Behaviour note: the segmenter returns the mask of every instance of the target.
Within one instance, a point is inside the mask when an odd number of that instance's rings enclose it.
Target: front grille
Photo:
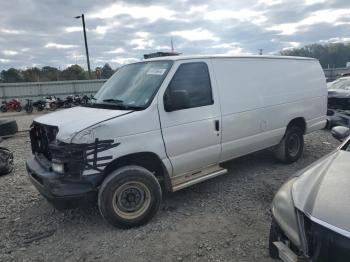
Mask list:
[[[58,128],[59,127],[40,124],[36,122],[32,123],[30,132],[31,146],[33,154],[42,154],[49,160],[53,159],[52,158],[49,148],[50,143],[52,143],[55,139],[58,132]]]
[[[331,230],[312,221],[305,216],[305,223],[306,235],[309,251],[309,257],[313,259],[311,260],[320,262],[327,261],[341,262],[350,261],[350,239],[338,233]]]

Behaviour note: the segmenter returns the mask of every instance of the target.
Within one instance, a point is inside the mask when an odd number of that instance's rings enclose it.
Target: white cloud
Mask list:
[[[153,48],[157,50],[157,51],[162,50],[171,50],[171,47],[166,45],[158,45]]]
[[[47,43],[45,46],[45,48],[49,48],[62,49],[68,49],[78,47],[77,45],[61,44],[50,42],[51,43]]]
[[[76,32],[81,31],[83,30],[82,26],[74,26],[70,27],[66,27],[64,30],[67,32]]]
[[[105,52],[107,53],[114,54],[118,54],[125,53],[125,52],[124,48],[116,48],[116,49],[109,51]]]
[[[93,31],[98,34],[102,35],[106,34],[107,31],[117,27],[121,24],[120,23],[116,21],[112,21],[114,22],[110,22],[106,25],[98,25]]]
[[[99,34],[105,34],[109,28],[108,26],[97,26],[95,30],[96,33]]]
[[[17,30],[13,30],[2,28],[0,28],[0,32],[7,34],[22,34],[23,32],[24,31]]]
[[[7,56],[13,56],[18,54],[18,52],[13,50],[3,50],[2,53]]]
[[[293,48],[297,48],[301,46],[301,43],[299,42],[295,42],[291,41],[293,42],[289,42],[283,43],[287,46],[283,48],[282,49],[282,50],[293,49]]]
[[[134,46],[133,49],[136,50],[143,50],[147,48],[152,48],[154,44],[154,40],[152,39],[136,38],[137,39],[133,39],[130,41],[130,45]]]
[[[282,2],[282,0],[259,0],[258,2],[259,4],[263,4],[269,6],[278,5],[276,4],[281,4]]]
[[[304,2],[306,5],[310,5],[322,3],[324,3],[328,0],[304,0]]]
[[[243,49],[244,48],[238,47],[234,47],[236,48],[233,48],[223,53],[220,54],[223,55],[233,56],[237,55],[248,55],[252,54],[248,52]]]
[[[141,32],[137,32],[134,34],[138,37],[143,38],[147,38],[151,35],[147,32],[143,32],[139,31]]]
[[[151,21],[155,21],[159,19],[172,19],[175,12],[165,7],[156,5],[145,6],[141,6],[133,5],[134,6],[119,3],[115,3],[108,7],[102,9],[90,15],[91,18],[97,18],[101,19],[112,18],[118,15],[124,14],[129,15],[134,18],[146,18]]]
[[[332,38],[325,40],[321,40],[318,42],[323,43],[335,43],[346,42],[350,42],[350,37],[334,37],[336,38]]]
[[[211,32],[205,29],[199,28],[195,28],[197,29],[189,30],[175,31],[171,32],[171,35],[175,36],[179,36],[189,41],[195,41],[206,40],[219,41],[219,38],[216,36]]]
[[[216,54],[218,55],[230,55],[228,56],[235,55],[245,55],[249,54],[248,52],[241,47],[239,43],[233,42],[231,43],[225,43],[214,45],[211,47],[214,49],[220,49],[223,51],[218,53]]]
[[[10,61],[11,60],[7,59],[0,58],[0,63],[9,63]]]
[[[234,47],[238,46],[238,43],[222,43],[220,44],[219,44],[211,46],[212,48],[219,49],[225,49]]]
[[[279,31],[281,35],[290,35],[294,34],[298,31],[302,30],[301,28],[304,26],[308,26],[313,25],[319,23],[328,23],[337,25],[338,24],[343,22],[339,21],[342,18],[350,16],[350,9],[324,9],[326,10],[321,10],[313,12],[310,16],[298,22],[294,23],[286,23],[273,26],[272,26],[266,29],[272,31]]]
[[[154,45],[154,40],[149,38],[150,36],[151,35],[147,32],[141,31],[137,32],[136,31],[135,36],[138,38],[133,39],[129,42],[133,47],[134,50],[143,50],[148,48],[152,48]]]
[[[134,58],[118,58],[110,60],[115,63],[121,64],[122,65],[135,62],[140,61],[140,59]]]
[[[190,8],[186,13],[190,15],[196,13],[201,13],[207,10],[208,9],[208,5],[206,3],[205,5],[193,6],[190,7]]]
[[[220,21],[226,19],[234,19],[245,22],[249,21],[250,22],[256,24],[261,24],[268,20],[267,19],[263,13],[259,11],[257,11],[250,9],[243,9],[235,11],[226,9],[220,9],[218,10],[210,11],[204,14],[204,18],[213,21]]]

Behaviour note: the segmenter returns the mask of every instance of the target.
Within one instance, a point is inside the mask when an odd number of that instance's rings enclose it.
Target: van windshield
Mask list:
[[[109,108],[142,110],[149,105],[163,81],[173,63],[172,61],[151,61],[149,62],[143,62],[126,65],[120,68],[101,88],[94,97],[92,101],[91,106],[105,107]]]

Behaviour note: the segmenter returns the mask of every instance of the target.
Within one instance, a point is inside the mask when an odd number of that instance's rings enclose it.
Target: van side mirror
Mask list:
[[[331,133],[334,138],[340,141],[342,141],[350,135],[350,129],[347,127],[341,126],[337,126],[332,128]]]
[[[170,112],[182,109],[189,108],[190,106],[190,100],[188,92],[185,90],[178,90],[174,91],[166,92],[164,96],[164,107],[166,112]]]

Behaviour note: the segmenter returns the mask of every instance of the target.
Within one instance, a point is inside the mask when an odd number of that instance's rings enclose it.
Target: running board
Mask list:
[[[280,241],[276,242],[273,242],[273,243],[277,248],[279,252],[279,256],[282,261],[287,262],[298,262],[298,256],[282,242]]]
[[[211,166],[203,170],[188,174],[175,177],[171,179],[172,191],[174,192],[179,190],[193,185],[198,183],[223,174],[227,173],[227,169],[224,169],[217,165],[213,166]]]

